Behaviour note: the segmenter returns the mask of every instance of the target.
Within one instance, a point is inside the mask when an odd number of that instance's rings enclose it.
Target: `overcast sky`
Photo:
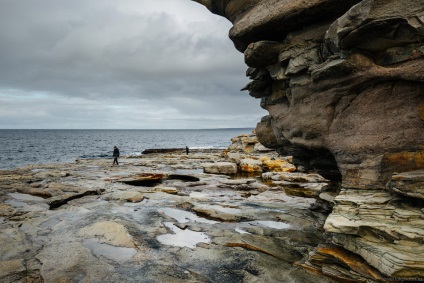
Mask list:
[[[155,129],[253,127],[267,113],[259,107],[259,101],[239,90],[249,81],[245,76],[246,68],[242,54],[237,51],[228,37],[228,31],[231,25],[226,19],[212,14],[200,4],[186,0],[0,0],[0,128],[91,129]]]

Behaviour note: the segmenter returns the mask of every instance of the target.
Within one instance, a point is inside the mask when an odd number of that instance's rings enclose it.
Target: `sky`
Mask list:
[[[245,75],[246,67],[242,54],[236,50],[227,35],[232,23],[224,18],[213,14],[199,4],[189,0],[11,0],[0,0],[0,129],[185,129],[255,127],[260,118],[267,114],[259,105],[259,101],[239,90],[249,82]]]

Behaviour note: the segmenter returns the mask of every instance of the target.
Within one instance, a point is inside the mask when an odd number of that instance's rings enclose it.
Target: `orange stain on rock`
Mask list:
[[[386,168],[391,168],[393,171],[398,172],[412,171],[424,168],[424,150],[420,150],[418,151],[413,151],[409,152],[407,151],[390,154],[386,155],[383,159],[383,166]]]
[[[419,105],[418,107],[419,113],[419,117],[420,115],[421,120],[424,120],[424,103],[423,103]]]

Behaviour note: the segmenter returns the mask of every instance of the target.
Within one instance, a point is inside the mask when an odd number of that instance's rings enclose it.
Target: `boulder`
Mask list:
[[[254,149],[254,147],[258,142],[255,134],[249,134],[251,135],[244,134],[239,136],[238,136],[231,139],[232,144],[227,148],[231,151],[237,151],[247,153],[252,153]]]
[[[244,158],[245,156],[238,152],[228,152],[226,158],[226,160],[232,163],[236,163],[238,165],[240,164],[240,160]]]
[[[240,161],[240,170],[243,172],[247,172],[251,173],[262,172],[263,170],[262,166],[262,162],[259,160],[251,158],[245,158]]]
[[[216,174],[218,174],[233,175],[237,173],[237,165],[236,163],[228,162],[218,162],[214,163],[206,163],[202,164],[205,173]]]
[[[296,166],[282,159],[272,159],[268,157],[264,157],[266,158],[261,158],[262,164],[263,162],[263,167],[264,171],[277,172],[292,172],[296,171]]]

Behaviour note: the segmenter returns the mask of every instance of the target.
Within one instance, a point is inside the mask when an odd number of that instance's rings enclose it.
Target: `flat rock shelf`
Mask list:
[[[87,159],[72,163],[35,165],[0,172],[0,282],[231,282],[334,282],[328,278],[298,266],[316,246],[324,243],[323,228],[326,215],[309,209],[316,199],[286,195],[284,186],[263,181],[260,176],[248,177],[203,173],[202,163],[223,162],[222,151],[198,152],[182,152],[150,153],[137,158],[133,157],[121,158],[119,166],[111,166],[112,159]],[[126,180],[137,179],[155,180],[154,185],[134,184]]]

